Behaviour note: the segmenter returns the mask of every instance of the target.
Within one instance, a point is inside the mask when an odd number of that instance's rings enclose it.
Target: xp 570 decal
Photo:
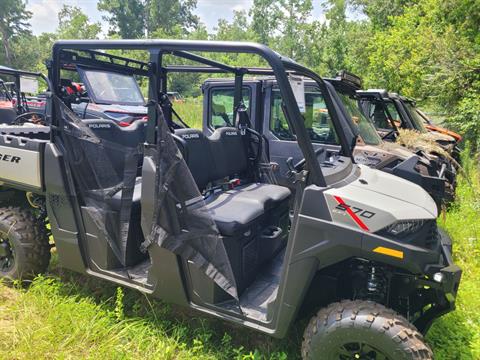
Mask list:
[[[365,219],[370,219],[375,216],[375,212],[369,211],[356,206],[352,206],[348,204],[339,196],[334,196],[334,198],[339,204],[334,208],[334,212],[344,215],[348,215],[360,228],[366,231],[370,231],[367,225],[363,222],[362,218]]]

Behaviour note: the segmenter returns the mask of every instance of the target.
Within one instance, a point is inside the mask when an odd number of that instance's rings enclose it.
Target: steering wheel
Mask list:
[[[45,115],[40,113],[32,112],[28,112],[18,115],[12,123],[14,125],[21,125],[27,122],[28,122],[39,125],[45,125]]]
[[[286,161],[288,167],[290,171],[293,171],[298,172],[302,170],[306,162],[306,161],[305,157],[295,164],[293,164],[293,158],[289,157]],[[322,147],[320,147],[314,151],[316,156],[317,157],[322,154],[326,151],[326,149]]]

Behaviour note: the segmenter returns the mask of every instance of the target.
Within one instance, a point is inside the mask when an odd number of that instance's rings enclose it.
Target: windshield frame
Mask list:
[[[341,91],[336,89],[343,106],[345,109],[352,122],[358,129],[359,135],[365,144],[375,146],[380,146],[383,144],[383,140],[378,133],[376,128],[372,122],[367,118],[360,109],[357,103],[357,97]],[[349,110],[349,106],[345,103],[344,98],[352,101],[354,103],[350,104],[353,109],[355,109],[359,116],[359,122],[357,123],[354,121],[352,115]],[[360,123],[366,126],[363,131]],[[374,141],[370,141],[373,139],[370,137],[374,137]],[[370,134],[367,134],[367,131],[370,131]]]
[[[405,101],[401,101],[403,106],[404,106],[406,112],[410,119],[412,124],[416,130],[422,133],[426,133],[428,132],[424,125],[423,121],[418,114],[416,110],[416,108],[411,102]]]

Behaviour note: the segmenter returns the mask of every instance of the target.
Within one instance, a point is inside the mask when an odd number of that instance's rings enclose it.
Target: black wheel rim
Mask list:
[[[15,256],[14,250],[10,241],[5,234],[0,234],[0,272],[6,273],[12,269],[14,265]]]
[[[337,354],[337,358],[341,360],[390,360],[387,356],[373,346],[369,344],[360,342],[352,342],[341,345],[339,349]]]

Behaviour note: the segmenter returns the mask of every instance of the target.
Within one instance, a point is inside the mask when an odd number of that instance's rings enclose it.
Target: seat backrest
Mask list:
[[[390,127],[390,125],[387,120],[383,107],[377,104],[374,109],[373,116],[373,120],[375,124],[378,128],[382,128],[385,129]]]
[[[212,150],[215,167],[214,168],[214,177],[217,179],[234,176],[234,175],[238,176],[244,174],[248,168],[248,158],[244,140],[238,129],[233,127],[223,127],[217,129],[209,136],[210,144]]]
[[[81,121],[86,124],[94,134],[100,138],[109,142],[112,146],[105,145],[104,150],[108,158],[118,175],[122,175],[125,167],[125,158],[121,155],[117,145],[120,147],[131,148],[135,148],[141,143],[145,142],[146,134],[146,123],[142,121],[137,121],[126,127],[121,127],[115,123],[115,121],[108,119],[86,119]],[[139,167],[141,167],[141,159],[139,159]]]
[[[209,182],[215,180],[212,163],[212,153],[208,139],[200,130],[194,129],[179,129],[175,131],[175,135],[183,141],[186,147],[186,152],[184,153],[184,157],[187,164],[199,189],[203,190]]]
[[[136,121],[126,127],[118,126],[115,121],[108,119],[86,119],[82,120],[99,138],[121,145],[128,147],[135,147],[140,143],[144,143],[146,136],[146,122],[140,121]]]

